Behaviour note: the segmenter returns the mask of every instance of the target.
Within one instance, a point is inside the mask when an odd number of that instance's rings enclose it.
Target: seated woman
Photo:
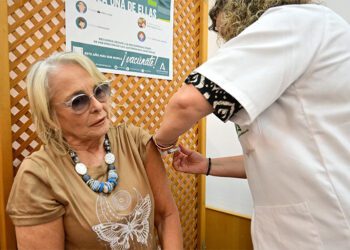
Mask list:
[[[162,160],[157,149],[148,133],[134,126],[123,124],[111,127],[110,114],[110,84],[98,70],[92,61],[86,57],[75,53],[68,52],[56,54],[35,64],[28,75],[27,87],[34,125],[43,145],[39,151],[33,153],[24,160],[16,176],[8,202],[7,210],[15,226],[18,246],[19,249],[157,249],[155,229],[157,229],[160,243],[163,249],[182,249],[182,236],[178,211],[170,190]]]

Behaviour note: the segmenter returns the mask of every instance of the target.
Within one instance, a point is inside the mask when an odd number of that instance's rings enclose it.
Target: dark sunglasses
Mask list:
[[[91,102],[91,98],[93,97],[100,102],[103,103],[107,102],[111,92],[110,83],[111,82],[101,82],[103,83],[99,83],[94,89],[92,95],[83,94],[79,94],[75,96],[70,100],[66,102],[62,103],[64,104],[68,107],[72,108],[72,109],[75,113],[80,114],[84,113],[90,106]]]

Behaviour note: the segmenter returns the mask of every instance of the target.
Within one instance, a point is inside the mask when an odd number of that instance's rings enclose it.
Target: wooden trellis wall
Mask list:
[[[0,51],[0,98],[0,189],[1,249],[10,249],[15,248],[15,242],[13,228],[8,218],[5,214],[5,205],[16,169],[25,157],[40,146],[40,141],[37,136],[32,122],[27,99],[25,79],[28,68],[39,59],[44,58],[57,51],[65,50],[65,5],[64,0],[23,0],[19,1],[11,0],[0,0]],[[188,74],[202,62],[206,59],[207,2],[202,0],[175,0],[174,27],[174,81],[169,81],[156,79],[133,77],[122,75],[107,75],[115,79],[113,83],[113,123],[128,122],[144,128],[152,133],[159,127],[164,109],[170,98],[179,88]],[[172,190],[180,212],[184,238],[185,249],[200,249],[204,238],[204,180],[200,177],[177,173],[171,167],[171,158],[165,158],[167,172],[172,185]],[[181,138],[181,143],[199,151],[204,151],[203,132],[203,123],[199,123]]]

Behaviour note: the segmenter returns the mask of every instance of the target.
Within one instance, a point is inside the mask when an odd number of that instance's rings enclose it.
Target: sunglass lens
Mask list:
[[[109,84],[100,84],[102,85],[98,85],[95,90],[95,94],[94,94],[97,100],[102,101],[106,101],[107,98],[110,94],[110,88]]]
[[[77,112],[82,111],[89,105],[90,98],[86,95],[81,95],[79,96],[78,96],[72,100],[72,109]]]

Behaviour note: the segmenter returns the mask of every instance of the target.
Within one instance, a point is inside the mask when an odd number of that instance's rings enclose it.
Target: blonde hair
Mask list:
[[[305,4],[315,2],[312,0],[217,0],[212,8],[209,13],[212,23],[212,24],[208,29],[218,32],[216,29],[216,20],[219,14],[222,13],[221,19],[220,32],[220,37],[226,41],[231,39],[241,33],[242,31],[253,23],[269,8],[283,5],[296,4]]]
[[[50,103],[50,98],[53,93],[50,93],[49,76],[59,65],[70,64],[78,65],[88,72],[89,75],[97,82],[106,81],[106,77],[100,72],[92,61],[87,57],[78,53],[68,52],[61,52],[51,56],[44,60],[39,61],[34,64],[30,70],[27,77],[27,92],[32,115],[33,122],[36,127],[36,132],[43,143],[50,146],[57,154],[65,154],[67,151],[67,144],[63,137],[59,124],[54,111]]]

